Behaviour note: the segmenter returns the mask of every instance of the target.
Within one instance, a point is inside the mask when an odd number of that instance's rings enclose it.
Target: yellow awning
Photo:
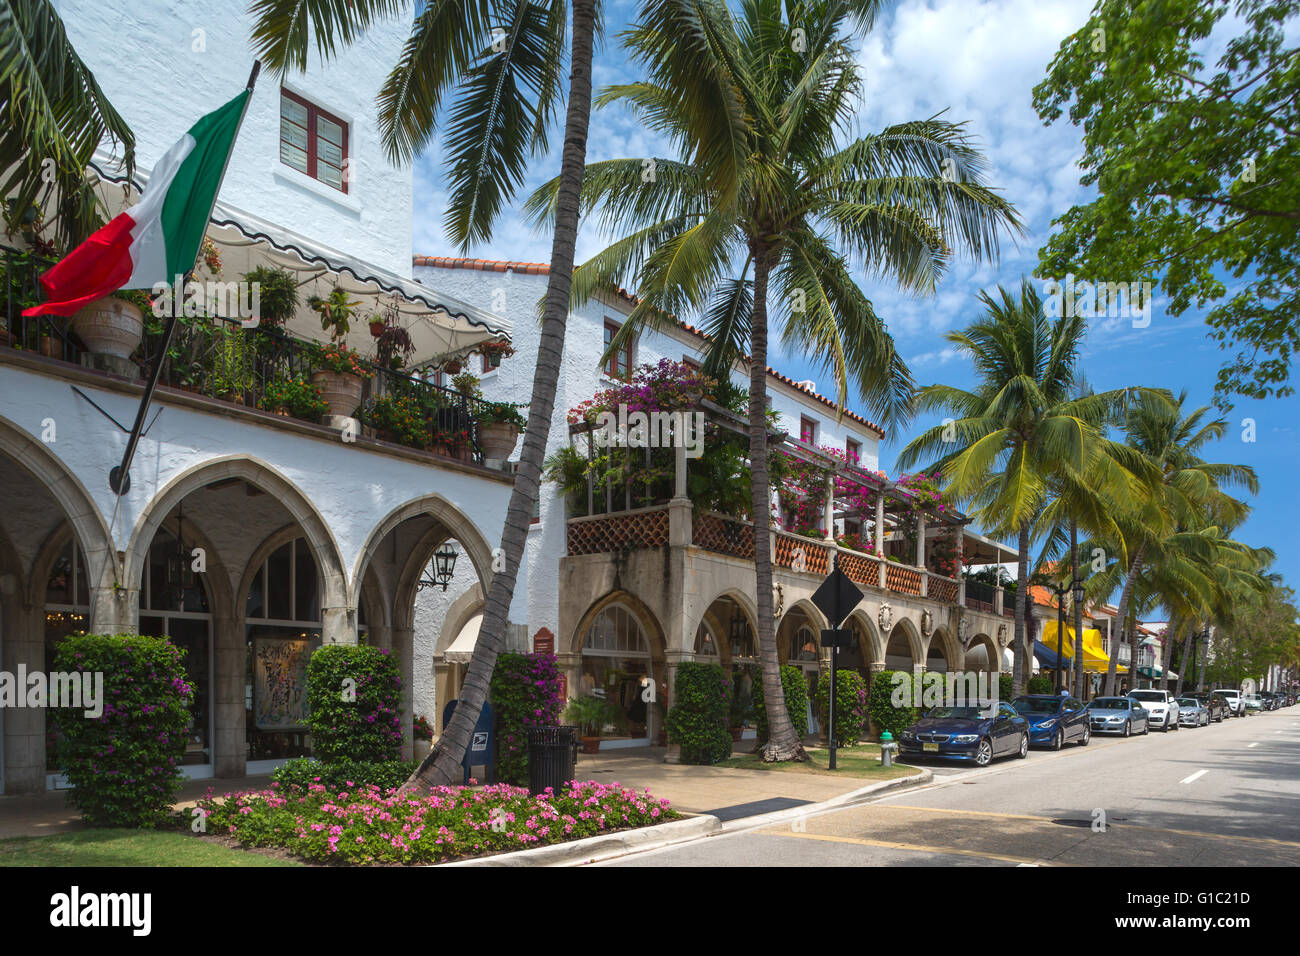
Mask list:
[[[1102,638],[1099,630],[1085,628],[1083,632],[1083,668],[1086,673],[1101,673],[1108,670],[1110,659],[1102,648]],[[1043,634],[1039,641],[1055,653],[1057,646],[1057,621],[1046,621],[1043,625]],[[1062,637],[1062,656],[1069,661],[1074,659],[1074,628],[1067,626]],[[1129,668],[1117,664],[1117,673],[1127,673]]]

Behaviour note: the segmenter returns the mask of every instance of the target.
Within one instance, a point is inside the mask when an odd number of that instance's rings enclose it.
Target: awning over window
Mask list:
[[[367,356],[375,348],[365,318],[387,307],[395,307],[416,348],[407,367],[417,368],[441,357],[462,357],[487,340],[509,338],[512,328],[508,320],[298,234],[218,200],[206,235],[216,243],[222,258],[222,282],[237,281],[250,270],[259,266],[284,268],[294,274],[299,282],[300,309],[298,319],[289,323],[289,331],[297,337],[325,342],[328,336],[320,327],[318,316],[305,305],[312,296],[326,297],[337,287],[359,302],[360,321],[354,321],[346,344]],[[100,191],[112,215],[136,201],[148,178],[140,174],[125,190],[107,187],[108,183],[126,184],[112,163],[99,160],[91,165],[106,184]]]

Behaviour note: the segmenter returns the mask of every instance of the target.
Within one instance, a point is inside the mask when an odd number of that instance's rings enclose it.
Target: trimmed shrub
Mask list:
[[[853,670],[837,670],[837,688],[835,700],[835,718],[834,737],[839,746],[850,746],[865,737],[868,731],[868,697],[866,683],[862,677]],[[816,697],[817,706],[823,726],[829,726],[830,672],[825,670],[820,676]]]
[[[527,730],[532,727],[557,725],[565,703],[561,695],[561,677],[555,655],[503,653],[498,656],[491,681],[489,695],[494,712],[497,753],[496,773],[498,781],[527,786],[528,780],[527,751]]]
[[[313,755],[322,762],[352,761],[362,763],[378,763],[399,759],[402,738],[401,720],[399,713],[401,682],[397,663],[388,650],[364,645],[327,645],[317,650],[310,658],[307,669],[309,724],[311,730]]]
[[[669,742],[681,745],[681,762],[691,764],[713,765],[731,756],[732,740],[727,728],[731,693],[730,683],[719,665],[699,662],[683,662],[678,667],[675,683],[674,706],[669,710],[666,723]]]
[[[102,675],[101,713],[87,718],[90,703],[83,697],[84,708],[60,708],[51,712],[60,734],[56,751],[57,763],[73,788],[68,797],[89,825],[115,827],[153,827],[166,818],[183,776],[180,769],[194,692],[182,664],[184,651],[163,638],[132,635],[83,635],[65,637],[57,646],[54,663],[56,672]],[[91,696],[100,680],[92,678]]]
[[[383,792],[401,787],[419,765],[418,761],[393,760],[374,763],[344,760],[327,763],[311,758],[302,757],[288,760],[272,773],[272,780],[282,788],[295,788],[305,793],[311,784],[321,784],[331,792],[358,790],[372,786],[378,787]]]
[[[916,722],[919,716],[919,709],[911,706],[895,707],[893,700],[895,686],[907,687],[907,681],[912,681],[910,692],[914,701],[921,699],[922,686],[919,679],[914,680],[911,672],[884,670],[874,675],[869,698],[868,709],[877,733],[888,731],[896,738],[902,730]],[[902,675],[904,683],[900,686],[894,675]]]
[[[998,683],[1000,700],[1009,702],[1013,696],[1013,675],[1006,673],[1000,673]]]
[[[799,668],[789,665],[781,666],[781,677],[786,707],[796,733],[800,738],[807,734],[807,686],[803,673]],[[769,730],[767,722],[762,684],[762,670],[755,674],[752,694],[757,743],[761,745],[769,740]]]
[[[1026,693],[1033,695],[1050,695],[1054,693],[1054,682],[1052,677],[1043,675],[1039,675],[1030,678],[1027,685]]]

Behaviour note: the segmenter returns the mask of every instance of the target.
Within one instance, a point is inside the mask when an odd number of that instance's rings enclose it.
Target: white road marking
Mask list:
[[[1248,748],[1254,748],[1258,746],[1258,742],[1253,742],[1249,744],[1248,743]]]
[[[1180,781],[1183,784],[1189,784],[1200,778],[1200,777],[1204,775],[1209,771],[1206,769],[1202,769],[1192,774]]]

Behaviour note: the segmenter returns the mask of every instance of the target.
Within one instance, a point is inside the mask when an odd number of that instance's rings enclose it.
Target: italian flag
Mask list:
[[[176,276],[186,274],[193,268],[250,92],[246,89],[225,105],[199,119],[157,162],[140,201],[113,219],[40,277],[48,301],[23,311],[23,315],[71,315],[86,304],[120,289],[152,289],[156,283],[172,284]]]

